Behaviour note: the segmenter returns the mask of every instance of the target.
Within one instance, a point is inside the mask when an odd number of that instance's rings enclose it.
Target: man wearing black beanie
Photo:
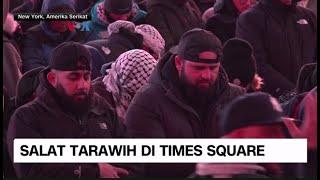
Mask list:
[[[256,65],[256,61],[253,52],[252,46],[247,41],[237,38],[232,38],[227,41],[224,45],[223,50],[223,58],[222,65],[226,71],[228,75],[229,81],[240,86],[246,88],[247,92],[251,92],[260,90],[263,83],[262,78],[258,75]]]
[[[12,161],[13,159],[13,143],[15,138],[118,138],[124,136],[123,128],[109,104],[105,102],[102,97],[92,92],[91,85],[91,64],[92,60],[89,51],[81,44],[74,42],[67,42],[61,44],[54,49],[50,58],[49,66],[40,73],[40,84],[37,90],[37,98],[33,101],[17,109],[12,116],[10,121],[7,136],[8,150]],[[102,177],[115,178],[133,173],[129,167],[128,170],[105,163],[87,164],[83,163],[75,164],[76,163],[60,164],[55,163],[49,164],[25,164],[15,163],[14,166],[16,173],[19,178],[24,177],[72,177],[76,178],[83,177]]]

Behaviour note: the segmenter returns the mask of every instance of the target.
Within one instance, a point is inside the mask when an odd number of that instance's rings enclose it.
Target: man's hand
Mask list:
[[[122,168],[116,167],[106,163],[99,163],[98,166],[99,166],[100,174],[100,178],[121,178],[119,177],[127,175],[130,173],[127,170]]]

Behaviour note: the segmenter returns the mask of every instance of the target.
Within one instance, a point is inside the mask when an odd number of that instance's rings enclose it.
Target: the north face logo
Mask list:
[[[302,25],[307,24],[309,24],[307,20],[305,19],[301,19],[297,21],[297,23]]]
[[[108,128],[107,124],[105,123],[99,123],[100,130],[101,129],[107,130]]]

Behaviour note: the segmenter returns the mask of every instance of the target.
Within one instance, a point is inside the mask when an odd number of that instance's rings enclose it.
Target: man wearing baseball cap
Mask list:
[[[13,159],[13,142],[15,138],[104,138],[123,137],[124,132],[114,112],[109,105],[105,102],[103,98],[93,92],[90,86],[91,82],[91,66],[92,60],[89,51],[81,44],[74,42],[65,42],[56,47],[53,51],[50,58],[49,66],[39,74],[40,84],[37,90],[37,98],[33,101],[17,109],[10,121],[7,138],[8,146],[8,150],[12,161]],[[94,164],[74,164],[70,163],[66,164],[25,164],[15,163],[14,167],[18,177],[112,177],[114,178],[129,174],[127,170],[104,163]]]
[[[220,135],[224,138],[293,138],[298,131],[295,129],[299,122],[294,119],[283,117],[283,111],[277,99],[271,96],[270,94],[262,92],[254,92],[238,97],[229,103],[223,111],[219,125]],[[231,164],[216,164],[218,163],[206,164],[201,163],[197,164],[196,173],[199,177],[206,176],[215,177],[213,178],[222,177],[234,178],[239,177],[245,178],[280,177],[297,177],[297,164],[264,163],[254,164],[247,163],[243,164],[239,163]]]
[[[217,123],[219,120],[219,114],[223,106],[234,98],[243,93],[243,90],[238,86],[229,84],[226,74],[220,64],[222,52],[222,46],[220,40],[213,34],[205,30],[196,28],[186,32],[182,37],[178,46],[166,54],[159,62],[155,70],[151,76],[148,84],[141,88],[135,96],[127,111],[126,124],[129,134],[134,137],[145,138],[209,138],[218,137],[218,130]],[[145,175],[155,177],[163,176],[172,177],[186,177],[194,171],[194,164],[145,164]]]

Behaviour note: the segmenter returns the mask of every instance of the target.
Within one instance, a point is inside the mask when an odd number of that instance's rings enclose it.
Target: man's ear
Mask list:
[[[54,87],[56,87],[57,83],[57,78],[55,73],[51,71],[47,74],[47,79],[50,84]]]
[[[183,61],[177,54],[175,57],[175,65],[177,70],[180,76],[182,70],[183,62]]]

